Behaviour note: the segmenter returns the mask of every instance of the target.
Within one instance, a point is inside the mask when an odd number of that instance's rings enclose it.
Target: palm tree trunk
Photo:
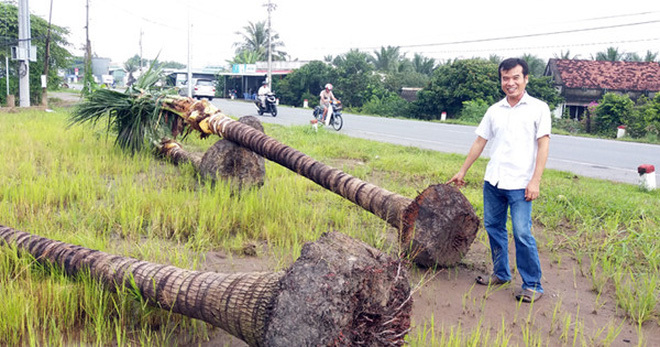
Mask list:
[[[159,143],[155,144],[157,150],[160,155],[172,161],[175,165],[179,165],[187,163],[191,163],[196,170],[198,170],[200,166],[202,157],[199,155],[184,150],[180,144],[174,140],[165,138]]]
[[[370,246],[339,233],[324,234],[317,242],[306,244],[301,251],[301,257],[285,272],[238,273],[231,274],[191,271],[110,254],[41,237],[0,225],[0,244],[7,244],[32,255],[37,261],[61,266],[67,274],[74,276],[83,271],[113,288],[128,286],[137,289],[148,302],[163,309],[201,320],[223,329],[252,346],[354,345],[361,343],[371,346],[402,345],[409,329],[412,300],[407,274],[400,261],[392,259]]]
[[[455,265],[467,252],[477,233],[479,221],[471,204],[458,189],[444,184],[430,186],[414,200],[397,194],[361,180],[337,169],[326,165],[308,156],[224,115],[216,108],[205,100],[197,101],[190,99],[177,98],[164,100],[163,109],[176,113],[183,118],[189,126],[202,133],[202,137],[215,134],[234,142],[311,180],[325,188],[349,200],[386,221],[398,230],[402,247],[414,260],[418,264],[426,267]]]

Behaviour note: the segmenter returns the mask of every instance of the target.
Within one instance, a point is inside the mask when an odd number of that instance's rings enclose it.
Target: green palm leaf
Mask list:
[[[100,121],[107,119],[107,132],[116,134],[115,145],[133,154],[144,149],[147,145],[168,135],[177,125],[178,117],[160,117],[161,110],[159,100],[175,92],[171,89],[161,90],[155,86],[157,81],[161,78],[161,69],[152,69],[153,65],[133,84],[123,92],[106,89],[97,89],[87,96],[74,110],[69,120],[69,127],[75,124],[90,123],[94,125]]]

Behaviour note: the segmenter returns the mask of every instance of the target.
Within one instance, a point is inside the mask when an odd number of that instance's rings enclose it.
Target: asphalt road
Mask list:
[[[547,168],[569,172],[577,175],[633,184],[639,184],[638,165],[651,164],[660,169],[660,145],[654,145],[620,141],[556,135],[552,135]],[[349,136],[452,153],[467,154],[471,145],[475,138],[474,127],[439,123],[365,116],[344,113],[344,126],[339,132]],[[241,100],[214,99],[213,103],[226,114],[238,117],[246,115],[255,115],[263,122],[284,125],[306,125],[312,118],[312,109],[293,108],[286,106],[280,106],[278,116],[273,118],[268,114],[258,117],[254,103]],[[488,145],[483,155],[488,155]],[[335,131],[322,128],[323,131]]]

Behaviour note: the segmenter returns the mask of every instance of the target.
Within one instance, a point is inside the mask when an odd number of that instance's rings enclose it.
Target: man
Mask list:
[[[322,123],[323,121],[327,127],[329,124],[330,118],[327,114],[329,110],[329,112],[333,112],[331,108],[331,103],[337,101],[337,100],[332,92],[333,86],[329,83],[325,85],[325,89],[320,93],[320,100],[319,104],[323,107],[323,112]]]
[[[461,187],[465,184],[464,177],[471,166],[481,154],[487,143],[492,142],[491,157],[486,169],[483,188],[484,214],[484,225],[489,238],[494,272],[487,278],[477,277],[477,283],[484,285],[499,285],[512,281],[508,257],[507,210],[510,209],[515,243],[517,268],[523,282],[521,290],[516,293],[516,299],[525,302],[531,302],[541,298],[543,291],[541,283],[541,268],[535,239],[531,232],[532,201],[539,197],[541,177],[545,168],[548,155],[551,126],[550,110],[546,103],[530,96],[526,92],[529,69],[525,61],[517,58],[510,58],[501,62],[498,69],[502,89],[507,96],[489,108],[475,132],[477,136],[461,168],[447,183]]]
[[[257,94],[261,104],[262,109],[266,109],[266,102],[265,104],[267,94],[271,92],[269,86],[268,88],[268,84],[267,80],[262,81],[262,85],[259,89]]]

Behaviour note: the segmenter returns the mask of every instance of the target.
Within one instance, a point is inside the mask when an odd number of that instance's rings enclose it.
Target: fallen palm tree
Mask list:
[[[239,273],[231,274],[191,271],[110,254],[41,237],[0,225],[0,243],[9,245],[32,255],[37,261],[61,266],[66,273],[73,276],[83,272],[105,283],[110,289],[128,287],[135,289],[151,304],[167,310],[201,320],[223,329],[252,346],[328,346],[332,345],[401,346],[409,329],[412,298],[406,270],[399,260],[395,260],[368,245],[337,232],[325,234],[317,241],[304,246],[297,261],[284,272]]]
[[[236,121],[223,114],[206,100],[197,101],[175,95],[161,94],[149,94],[148,90],[133,88],[128,95],[115,95],[113,91],[99,90],[86,99],[75,111],[71,122],[95,122],[107,116],[109,127],[118,133],[117,144],[125,149],[136,150],[143,147],[145,139],[152,141],[154,136],[159,140],[166,130],[171,132],[171,136],[186,135],[194,128],[203,138],[214,134],[235,143],[310,179],[325,188],[351,201],[384,220],[397,229],[401,248],[419,265],[427,267],[440,266],[452,266],[459,262],[468,251],[477,233],[479,222],[472,206],[462,193],[454,187],[442,184],[429,186],[414,199],[399,195],[358,179],[339,170],[328,166],[246,125]],[[132,116],[130,112],[141,112]],[[149,85],[145,81],[139,85]]]
[[[161,109],[178,115],[193,129],[201,133],[203,137],[214,134],[245,147],[258,154],[312,180],[323,187],[351,201],[386,221],[399,230],[399,238],[404,250],[411,256],[417,264],[428,267],[456,265],[467,252],[476,235],[479,222],[471,204],[459,190],[451,186],[443,184],[433,185],[427,188],[414,199],[407,198],[361,180],[339,170],[326,165],[256,130],[238,122],[223,114],[206,100],[196,101],[189,98],[169,97],[162,100]]]

